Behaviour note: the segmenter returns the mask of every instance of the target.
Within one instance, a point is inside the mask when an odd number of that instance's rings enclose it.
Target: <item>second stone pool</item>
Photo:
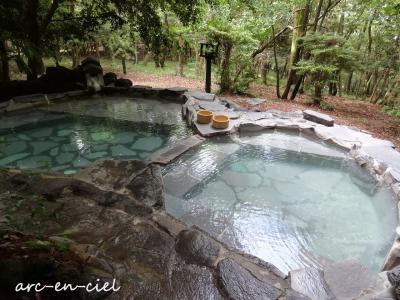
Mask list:
[[[98,159],[137,159],[142,160],[149,159],[153,153],[192,134],[182,120],[180,115],[181,105],[173,103],[164,103],[158,100],[146,99],[132,99],[120,97],[102,97],[104,98],[85,99],[61,104],[23,114],[14,114],[2,120],[0,131],[0,166],[9,166],[24,169],[46,169],[63,172],[66,174],[73,173]]]
[[[172,215],[189,224],[196,225],[227,245],[258,257],[273,264],[285,273],[306,266],[322,267],[331,262],[347,260],[356,260],[376,271],[380,269],[394,240],[397,217],[396,204],[389,190],[379,184],[342,152],[328,146],[298,135],[275,132],[252,136],[214,138],[191,150],[164,169],[164,181],[166,192],[166,210]]]

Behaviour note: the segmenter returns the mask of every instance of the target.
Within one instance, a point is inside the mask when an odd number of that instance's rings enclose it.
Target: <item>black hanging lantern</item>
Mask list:
[[[218,44],[215,44],[204,41],[200,41],[200,56],[205,58],[206,62],[206,72],[205,91],[208,93],[212,92],[211,91],[211,66],[212,60],[216,58],[218,51]]]

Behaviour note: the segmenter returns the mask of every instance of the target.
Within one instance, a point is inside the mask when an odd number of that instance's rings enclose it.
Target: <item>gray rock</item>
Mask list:
[[[387,272],[387,277],[390,283],[394,288],[394,291],[398,299],[400,299],[400,265]]]
[[[130,191],[135,199],[135,200],[144,205],[150,207],[156,206],[157,207],[163,207],[164,203],[163,184],[161,170],[158,165],[152,165],[146,169],[140,175],[133,178],[126,186]]]
[[[215,284],[214,279],[211,272],[207,269],[194,265],[186,265],[181,268],[177,268],[172,275],[171,296],[167,299],[186,299],[201,300],[205,299],[210,300],[219,299],[223,299],[218,290]]]
[[[103,190],[118,190],[130,183],[132,179],[145,170],[147,166],[147,163],[142,161],[128,160],[101,160],[93,163],[88,167],[82,170],[73,177],[97,187]]]
[[[286,295],[286,300],[311,300],[310,298],[298,292],[291,289],[288,289],[285,291]]]
[[[325,114],[320,113],[315,111],[309,110],[305,110],[303,113],[304,119],[317,123],[330,127],[334,126],[334,120],[329,116]]]
[[[362,291],[371,287],[378,279],[378,275],[372,272],[368,269],[359,263],[355,261],[346,261],[342,262],[334,263],[329,265],[324,268],[324,277],[330,289],[335,296],[339,299],[352,299],[360,295]]]
[[[189,91],[191,92],[187,92],[187,94],[199,100],[213,102],[215,98],[215,94],[202,92],[200,91]]]
[[[253,122],[244,122],[240,124],[239,131],[242,132],[253,132],[260,131],[265,129],[265,127],[258,124],[256,124]]]
[[[215,265],[216,261],[221,250],[221,246],[217,242],[195,230],[185,230],[180,232],[177,238],[176,249],[177,253],[181,255],[187,263],[192,264],[196,264],[202,266],[207,266],[211,267]]]
[[[268,283],[261,281],[256,278],[248,271],[231,259],[228,258],[221,261],[218,265],[220,280],[222,286],[228,295],[230,299],[245,300],[254,300],[277,299],[282,295],[282,291]]]
[[[266,101],[265,99],[255,98],[247,98],[246,100],[245,98],[245,103],[246,101],[249,105],[254,106],[258,105],[265,102]]]

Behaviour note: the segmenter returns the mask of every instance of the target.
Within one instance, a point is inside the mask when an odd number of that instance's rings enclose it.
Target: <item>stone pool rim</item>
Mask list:
[[[400,189],[400,169],[393,166],[390,161],[382,160],[382,156],[376,155],[380,150],[388,152],[399,161],[393,163],[400,165],[400,153],[395,150],[395,146],[390,141],[374,138],[370,133],[358,129],[330,123],[325,120],[312,119],[305,115],[308,111],[283,112],[275,110],[271,110],[264,112],[255,112],[239,110],[236,104],[227,99],[212,94],[195,91],[189,91],[185,88],[180,87],[166,88],[153,88],[149,86],[141,86],[137,85],[130,87],[106,87],[98,94],[83,90],[52,94],[36,94],[16,97],[0,104],[0,115],[12,115],[18,112],[27,111],[54,104],[71,101],[75,101],[83,98],[101,96],[116,96],[149,98],[182,104],[182,115],[188,126],[194,129],[198,134],[198,141],[178,144],[171,149],[166,149],[157,157],[153,157],[150,163],[159,164],[167,164],[183,153],[204,140],[204,138],[220,135],[239,133],[260,133],[273,130],[279,130],[297,132],[322,141],[330,145],[335,146],[344,151],[359,165],[374,177],[377,181],[385,184],[390,187],[398,206],[398,227],[399,229]],[[217,113],[224,113],[231,117],[231,125],[225,130],[211,129],[199,126],[195,121],[197,109],[207,109]],[[388,254],[382,269],[387,271],[400,264],[400,232],[396,231],[396,236],[392,247]],[[322,114],[329,121],[330,117]],[[167,151],[168,159],[164,158]],[[175,149],[180,147],[180,151]]]

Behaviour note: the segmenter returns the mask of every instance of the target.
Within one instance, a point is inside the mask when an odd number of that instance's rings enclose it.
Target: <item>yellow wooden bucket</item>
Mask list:
[[[205,110],[199,110],[201,111],[197,111],[197,123],[203,124],[207,124],[210,123],[212,118],[213,114],[211,111]]]
[[[229,124],[229,117],[224,115],[214,115],[212,119],[212,126],[217,129],[224,129],[228,128]]]

